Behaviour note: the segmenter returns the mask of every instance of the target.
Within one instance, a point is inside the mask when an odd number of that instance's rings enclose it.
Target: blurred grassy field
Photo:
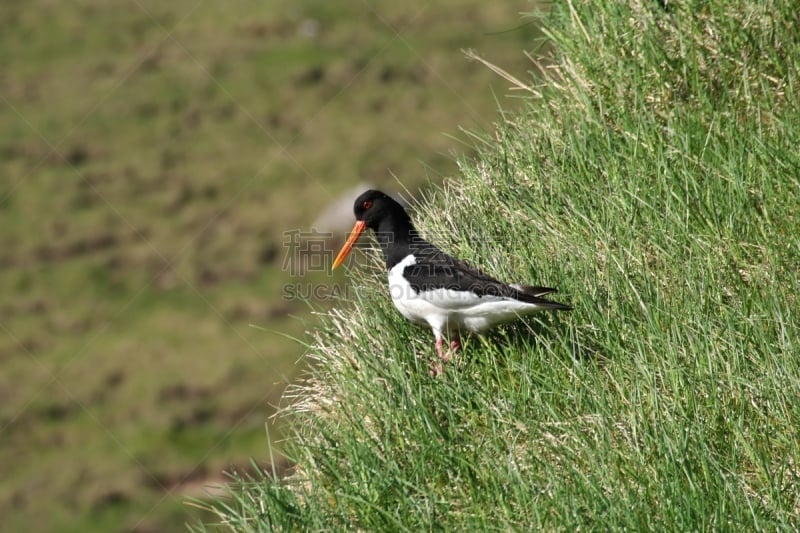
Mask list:
[[[533,48],[537,31],[518,16],[532,4],[449,0],[437,3],[283,1],[215,3],[193,1],[112,3],[89,0],[67,3],[39,0],[0,3],[0,295],[0,514],[9,530],[173,530],[198,517],[180,502],[220,476],[222,468],[267,458],[264,426],[286,384],[303,364],[301,346],[249,324],[301,336],[307,305],[282,300],[284,230],[305,228],[336,195],[364,180],[395,189],[394,174],[412,190],[453,172],[452,150],[470,150],[452,138],[460,127],[483,129],[497,119],[495,98],[507,93],[506,84],[477,63],[467,61],[459,50],[470,47],[512,72],[530,68],[521,50]],[[514,109],[514,100],[503,99],[503,107]]]

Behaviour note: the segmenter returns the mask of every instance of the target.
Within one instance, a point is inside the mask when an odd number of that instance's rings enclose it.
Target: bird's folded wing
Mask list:
[[[421,256],[417,263],[407,266],[403,272],[403,276],[419,297],[428,300],[440,307],[455,309],[467,307],[493,300],[512,300],[535,305],[542,308],[569,308],[565,306],[540,297],[557,291],[551,288],[505,284],[474,267],[466,263],[440,252],[431,256]]]

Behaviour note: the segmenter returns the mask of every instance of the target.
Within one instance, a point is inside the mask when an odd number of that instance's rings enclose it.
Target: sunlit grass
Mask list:
[[[663,530],[796,529],[800,523],[798,444],[800,372],[797,305],[800,221],[798,70],[800,47],[794,25],[796,10],[792,3],[719,2],[700,6],[670,2],[666,11],[653,3],[559,5],[545,23],[555,48],[555,65],[526,114],[509,118],[485,144],[479,159],[460,162],[461,172],[416,209],[420,226],[436,243],[504,278],[560,287],[559,299],[574,305],[572,314],[542,315],[467,343],[462,355],[437,380],[428,376],[427,363],[433,355],[431,334],[404,321],[388,301],[382,267],[351,272],[360,295],[326,318],[309,355],[317,362],[307,381],[290,392],[287,419],[294,434],[283,444],[296,469],[284,479],[246,478],[216,508],[220,523],[241,531],[355,529],[364,531],[595,529]]]

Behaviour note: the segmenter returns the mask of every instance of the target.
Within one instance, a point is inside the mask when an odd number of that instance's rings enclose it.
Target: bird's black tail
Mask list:
[[[534,304],[543,309],[552,310],[564,310],[566,311],[574,309],[571,306],[542,298],[542,296],[558,292],[555,288],[514,284],[510,286],[517,291],[517,299],[524,302]]]
[[[558,292],[555,288],[544,287],[516,284],[512,284],[511,287],[524,294],[535,297],[540,297],[549,294],[553,293]]]

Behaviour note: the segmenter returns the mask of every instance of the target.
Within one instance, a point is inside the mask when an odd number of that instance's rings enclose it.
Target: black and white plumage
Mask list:
[[[450,358],[443,347],[445,336],[449,337],[451,350],[456,351],[460,346],[460,333],[465,332],[479,332],[539,310],[571,310],[570,306],[542,298],[557,291],[552,288],[503,283],[474,267],[443,252],[420,236],[405,209],[388,195],[376,190],[368,190],[358,197],[354,206],[356,223],[348,239],[333,263],[333,269],[342,263],[363,231],[368,228],[374,231],[385,258],[388,274],[390,295],[394,304],[403,316],[418,324],[430,326],[435,336],[437,353],[442,360]]]

